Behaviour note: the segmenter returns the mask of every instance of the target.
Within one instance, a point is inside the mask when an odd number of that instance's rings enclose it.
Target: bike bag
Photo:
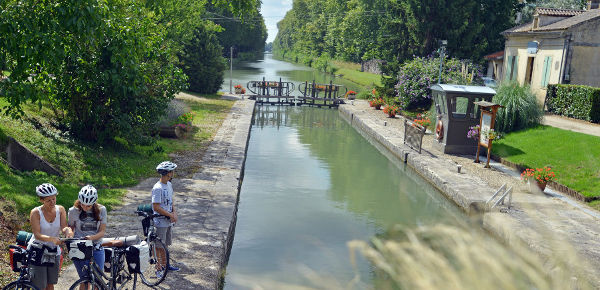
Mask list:
[[[105,247],[104,249],[105,257],[105,261],[103,266],[104,272],[110,272],[111,270],[111,265],[112,257],[114,254],[114,250],[113,248]]]
[[[73,260],[89,260],[93,257],[93,253],[94,247],[92,240],[77,240],[66,244],[68,252],[68,257]]]
[[[56,258],[58,254],[58,247],[50,247],[44,244],[34,242],[29,245],[29,249],[31,252],[31,264],[37,266],[53,266],[56,262]]]
[[[149,252],[149,246],[144,240],[140,244],[136,245],[129,246],[126,250],[126,257],[128,268],[131,273],[141,273],[145,271],[149,265],[149,259],[150,261]]]
[[[11,267],[13,272],[20,272],[21,267],[26,263],[26,257],[27,253],[25,252],[20,252],[14,249],[9,249],[9,259]],[[24,249],[26,247],[22,246],[20,246]]]

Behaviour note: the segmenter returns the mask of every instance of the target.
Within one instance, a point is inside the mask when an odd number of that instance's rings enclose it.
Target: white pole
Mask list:
[[[233,51],[233,47],[230,47],[230,88],[229,92],[231,95],[232,91],[232,61]]]

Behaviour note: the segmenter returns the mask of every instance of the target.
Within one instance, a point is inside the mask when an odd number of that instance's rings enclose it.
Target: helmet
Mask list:
[[[79,193],[78,198],[80,202],[84,205],[92,205],[97,201],[98,197],[97,190],[91,185],[87,185],[83,187],[82,187]]]
[[[44,183],[36,187],[36,192],[39,197],[45,197],[55,195],[59,194],[58,193],[58,191],[52,184],[48,183]]]
[[[163,175],[169,172],[174,170],[177,166],[176,164],[169,161],[165,161],[161,163],[156,167],[157,172]]]

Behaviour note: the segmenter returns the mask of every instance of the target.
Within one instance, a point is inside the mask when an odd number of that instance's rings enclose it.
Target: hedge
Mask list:
[[[553,85],[548,85],[546,100],[546,104],[549,111],[556,114],[593,122],[600,123],[600,88],[578,85],[571,85],[555,84]]]

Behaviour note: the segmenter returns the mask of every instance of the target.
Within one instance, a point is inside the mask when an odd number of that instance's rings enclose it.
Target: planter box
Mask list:
[[[169,138],[186,138],[188,130],[184,129],[180,127],[172,126],[164,126],[159,128],[159,135],[160,137]]]

